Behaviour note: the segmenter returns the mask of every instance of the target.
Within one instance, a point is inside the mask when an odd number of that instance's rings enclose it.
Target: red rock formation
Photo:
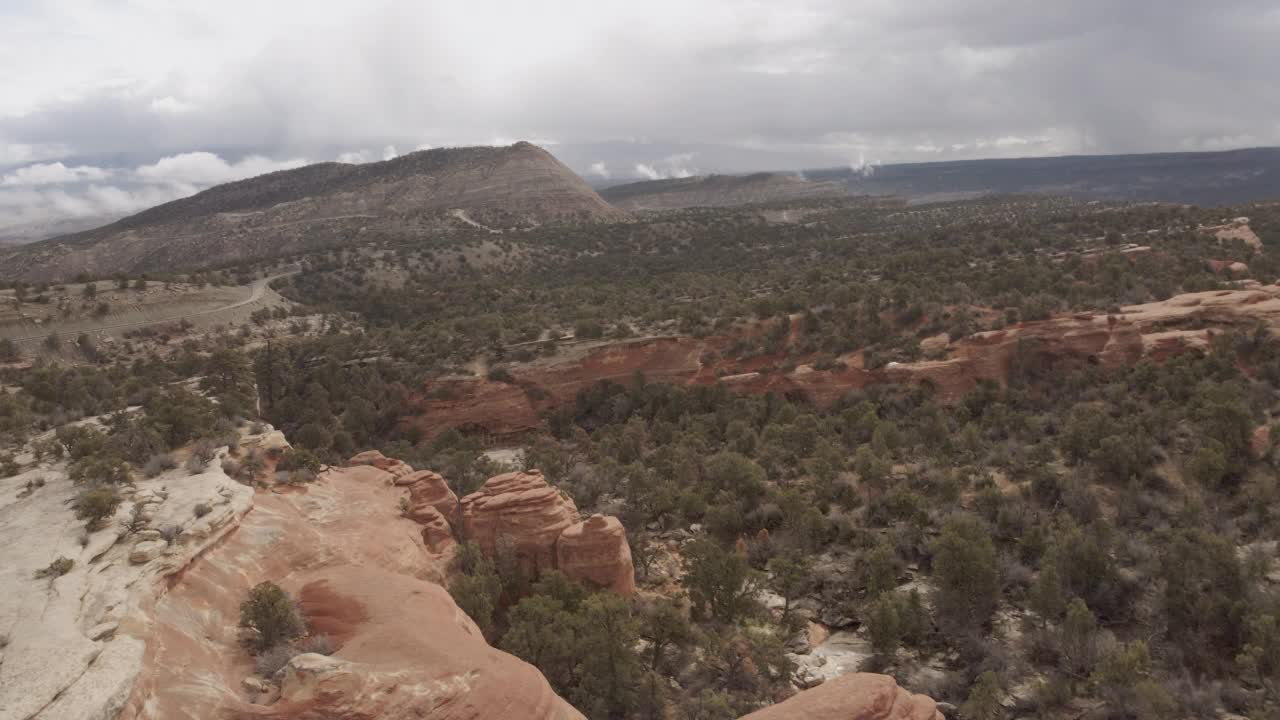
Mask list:
[[[451,518],[457,510],[458,499],[443,477],[434,471],[422,470],[397,478],[394,484],[408,487],[410,502],[413,512],[418,512],[418,508],[428,507],[433,508],[444,518]]]
[[[374,467],[389,473],[397,479],[415,472],[411,466],[398,459],[387,458],[380,452],[376,450],[370,450],[359,453],[348,460],[347,466],[358,466],[362,465]]]
[[[1238,277],[1248,276],[1250,270],[1248,265],[1242,262],[1226,260],[1209,259],[1205,261],[1208,268],[1213,272],[1217,274],[1228,273],[1233,276]]]
[[[1259,321],[1280,332],[1280,286],[1250,283],[1237,289],[1179,295],[1164,301],[1124,307],[1114,315],[1075,313],[970,335],[939,349],[945,357],[920,362],[896,363],[872,371],[861,366],[859,352],[839,358],[841,365],[829,370],[816,370],[811,357],[802,357],[791,373],[775,369],[785,358],[760,356],[738,361],[715,358],[731,344],[732,338],[715,336],[702,340],[685,337],[644,339],[598,348],[581,357],[515,371],[520,387],[505,385],[496,400],[487,381],[452,383],[452,400],[420,400],[420,416],[406,419],[430,437],[449,428],[474,429],[497,435],[539,428],[538,414],[572,401],[579,390],[602,380],[628,383],[637,372],[651,381],[691,385],[720,383],[741,394],[778,393],[804,395],[819,406],[831,405],[851,390],[888,382],[931,386],[941,402],[956,402],[984,379],[1004,386],[1015,371],[1061,374],[1090,363],[1113,369],[1131,365],[1146,357],[1159,361],[1178,353],[1207,350],[1209,333],[1232,326],[1248,327]]]
[[[423,526],[421,534],[425,546],[433,553],[440,555],[450,553],[457,545],[450,522],[433,507],[427,505],[422,513],[409,516]]]
[[[181,574],[156,606],[151,626],[124,631],[146,632],[145,664],[119,716],[123,720],[204,720],[208,718],[275,718],[294,720],[479,720],[483,718],[531,718],[537,720],[581,720],[582,716],[557,696],[534,667],[487,645],[479,630],[435,580],[443,580],[443,561],[425,552],[412,523],[394,514],[398,490],[390,486],[391,475],[369,465],[328,471],[299,493],[257,493],[255,508],[243,518],[240,530],[208,550]],[[311,627],[331,635],[340,646],[332,657],[301,655],[282,673],[280,694],[246,692],[241,681],[253,674],[253,661],[238,643],[235,619],[248,588],[262,579],[272,579],[297,597]]]
[[[1220,241],[1229,240],[1240,240],[1247,246],[1257,251],[1261,251],[1263,244],[1261,240],[1249,225],[1249,219],[1244,217],[1235,219],[1228,224],[1202,228],[1202,231],[1211,234]]]
[[[501,540],[511,542],[517,554],[535,569],[555,567],[555,545],[562,532],[578,520],[578,511],[572,499],[547,484],[538,470],[501,474],[487,480],[479,490],[462,498],[462,514],[466,538],[477,543],[485,552],[493,553]]]
[[[745,716],[739,720],[945,720],[934,701],[922,695],[915,695],[899,687],[892,677],[877,674],[855,673],[836,678],[814,688],[803,691],[783,702]]]
[[[556,545],[557,567],[569,577],[611,590],[626,597],[635,594],[635,573],[626,533],[620,521],[615,517],[596,514],[585,521],[577,523],[565,529],[560,536]]]

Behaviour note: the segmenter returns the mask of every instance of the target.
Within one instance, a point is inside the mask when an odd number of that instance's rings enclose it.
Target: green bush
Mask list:
[[[74,560],[61,556],[44,568],[38,570],[33,574],[37,578],[54,578],[62,576],[70,572],[74,565]]]
[[[113,485],[98,485],[81,491],[75,499],[73,505],[77,518],[85,521],[88,529],[97,529],[103,521],[113,516],[121,501],[118,490]]]
[[[240,609],[240,627],[255,631],[246,642],[255,652],[263,652],[282,643],[287,643],[303,635],[305,627],[302,617],[295,603],[288,593],[271,581],[265,581],[252,588],[246,600],[242,602]]]
[[[111,484],[124,484],[130,481],[130,470],[128,464],[118,457],[110,456],[98,456],[94,457],[85,457],[72,463],[67,471],[71,480],[78,484],[92,483]]]

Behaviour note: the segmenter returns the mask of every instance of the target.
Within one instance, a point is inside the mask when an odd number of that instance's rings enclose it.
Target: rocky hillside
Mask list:
[[[725,207],[759,203],[845,196],[849,193],[840,182],[813,182],[791,174],[779,173],[757,173],[743,176],[717,175],[647,181],[614,186],[600,191],[603,197],[617,207],[627,210],[665,210],[692,207]]]
[[[594,222],[622,220],[626,214],[606,203],[582,180],[543,149],[523,142],[507,147],[450,148],[416,152],[387,161],[357,165],[322,163],[217,186],[188,198],[160,205],[103,227],[26,246],[0,255],[0,279],[64,279],[82,272],[94,275],[186,269],[298,252],[373,234],[404,236],[449,226],[500,228],[562,222]]]

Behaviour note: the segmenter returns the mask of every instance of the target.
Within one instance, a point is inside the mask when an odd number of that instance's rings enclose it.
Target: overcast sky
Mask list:
[[[524,138],[542,143],[577,170],[594,178],[657,177],[694,173],[1006,156],[1216,149],[1280,144],[1280,0],[911,0],[629,0],[408,0],[339,2],[330,0],[0,0],[0,225],[67,215],[128,212],[234,178],[321,160],[366,161],[431,146],[502,143]]]

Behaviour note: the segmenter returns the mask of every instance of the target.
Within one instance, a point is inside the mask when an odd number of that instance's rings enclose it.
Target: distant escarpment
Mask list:
[[[449,148],[416,152],[387,161],[363,164],[322,163],[217,186],[190,197],[167,203],[90,231],[58,237],[0,253],[0,279],[57,280],[76,275],[175,271],[302,252],[368,236],[403,237],[451,226],[494,231],[552,223],[623,221],[627,214],[607,203],[582,180],[542,148],[522,142],[506,147]]]
[[[694,207],[725,207],[759,203],[790,201],[847,196],[849,192],[842,183],[830,181],[815,182],[793,174],[779,173],[757,173],[743,176],[715,175],[637,182],[603,189],[600,194],[616,207],[628,210],[664,210]]]
[[[1181,294],[1164,301],[1122,307],[1113,313],[1072,313],[973,334],[953,341],[944,335],[920,340],[921,349],[934,358],[869,367],[861,350],[848,353],[820,367],[815,354],[758,355],[734,360],[728,352],[737,338],[728,335],[651,337],[598,346],[577,357],[511,368],[514,382],[498,382],[483,378],[450,378],[433,381],[415,401],[418,410],[404,421],[430,438],[452,428],[502,437],[545,430],[548,417],[557,409],[574,404],[579,392],[603,381],[626,384],[639,374],[649,381],[685,385],[723,384],[734,392],[805,397],[821,407],[829,407],[847,393],[881,383],[924,387],[942,403],[956,403],[983,381],[1003,388],[1015,377],[1051,378],[1091,364],[1111,370],[1131,366],[1144,359],[1159,362],[1186,352],[1207,352],[1214,335],[1233,328],[1248,329],[1260,324],[1274,331],[1280,328],[1280,286],[1243,281],[1237,289]]]

